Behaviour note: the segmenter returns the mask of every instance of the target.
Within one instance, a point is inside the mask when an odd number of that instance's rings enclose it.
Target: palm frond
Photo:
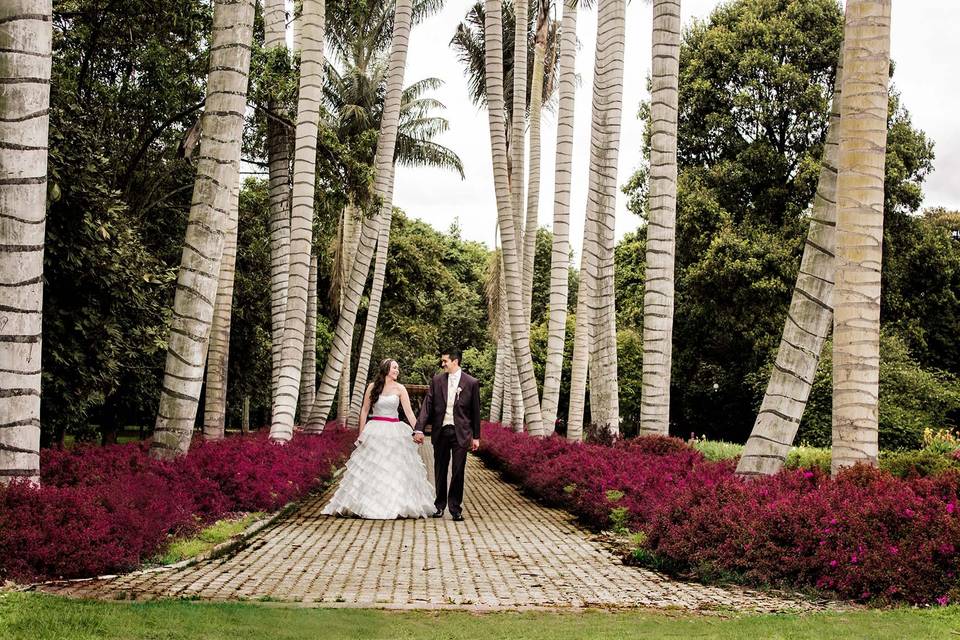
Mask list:
[[[458,155],[450,149],[433,141],[416,139],[409,136],[400,131],[397,136],[395,160],[398,164],[414,167],[434,167],[456,171],[463,180],[465,177],[462,162]]]

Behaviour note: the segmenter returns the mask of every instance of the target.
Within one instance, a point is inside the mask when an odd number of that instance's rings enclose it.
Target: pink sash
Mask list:
[[[382,416],[373,416],[368,419],[368,421],[380,421],[391,422],[395,423],[400,422],[399,418],[388,417]]]

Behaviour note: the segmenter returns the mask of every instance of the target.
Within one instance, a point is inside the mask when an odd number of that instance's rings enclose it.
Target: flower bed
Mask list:
[[[171,536],[192,532],[230,512],[274,510],[324,484],[349,452],[356,433],[337,428],[327,428],[321,436],[298,436],[282,447],[270,443],[266,433],[211,442],[197,441],[187,456],[166,463],[149,459],[147,444],[78,447],[70,450],[44,450],[41,454],[41,486],[37,488],[22,481],[0,489],[0,582],[7,577],[24,581],[41,579],[82,577],[130,570],[162,549]]]
[[[559,437],[537,439],[494,425],[484,425],[481,455],[522,487],[545,502],[566,508],[591,527],[625,526],[640,534],[634,558],[661,569],[703,579],[730,578],[748,584],[820,589],[849,599],[884,603],[945,604],[960,597],[960,504],[960,475],[952,470],[934,477],[902,479],[869,467],[854,467],[833,480],[820,470],[792,469],[771,477],[745,481],[734,474],[734,461],[711,462],[679,439],[652,436],[619,442],[612,447],[567,442]]]

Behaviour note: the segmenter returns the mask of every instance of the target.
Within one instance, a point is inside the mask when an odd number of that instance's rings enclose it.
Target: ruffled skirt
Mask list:
[[[351,515],[369,519],[393,519],[403,517],[415,518],[426,517],[434,512],[434,489],[428,480],[426,468],[411,434],[411,428],[407,423],[370,420],[363,430],[362,441],[349,458],[338,488],[330,501],[322,510],[323,514]]]

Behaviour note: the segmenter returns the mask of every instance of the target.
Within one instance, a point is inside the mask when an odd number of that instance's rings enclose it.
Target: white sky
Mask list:
[[[466,180],[451,172],[428,169],[397,168],[394,205],[444,231],[458,217],[463,237],[493,245],[496,214],[486,111],[476,108],[469,99],[464,71],[449,43],[457,24],[462,20],[474,0],[447,0],[444,10],[413,29],[408,58],[405,84],[433,75],[445,81],[445,86],[433,94],[446,105],[451,129],[438,140],[458,153],[464,163]],[[892,55],[896,63],[895,83],[902,93],[903,104],[912,114],[914,126],[923,130],[936,144],[935,170],[925,183],[925,206],[944,206],[960,210],[960,130],[953,111],[960,102],[960,86],[956,72],[957,26],[960,22],[960,3],[956,0],[901,0],[893,4]],[[640,163],[643,126],[636,116],[640,101],[647,99],[646,82],[650,61],[651,4],[639,0],[628,3],[623,121],[618,186],[622,186]],[[575,148],[571,202],[571,242],[578,252],[581,244],[588,176],[590,105],[597,10],[581,10],[578,19],[578,37],[582,44],[577,57],[577,71],[582,80],[576,96]],[[543,113],[540,226],[552,226],[554,160],[556,125],[555,113]],[[695,17],[705,18],[720,3],[716,0],[681,0],[684,27]],[[616,230],[618,239],[638,226],[640,220],[626,209],[624,196],[618,192]]]

